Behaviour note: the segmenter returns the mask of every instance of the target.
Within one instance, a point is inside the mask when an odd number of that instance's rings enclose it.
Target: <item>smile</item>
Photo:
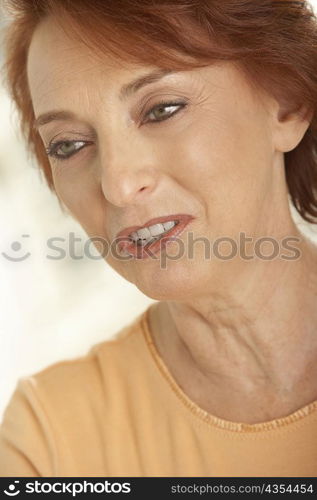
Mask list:
[[[167,234],[173,227],[179,223],[179,220],[169,221],[162,223],[158,223],[141,229],[132,233],[129,236],[133,242],[140,246],[144,246],[157,240],[162,238],[164,234]]]
[[[169,216],[163,217],[150,220],[146,225],[139,227],[128,228],[118,233],[117,237],[120,240],[118,246],[120,252],[136,257],[138,259],[147,259],[151,254],[155,254],[163,250],[168,242],[173,240],[183,232],[185,228],[194,218],[193,216],[186,214],[176,214]]]

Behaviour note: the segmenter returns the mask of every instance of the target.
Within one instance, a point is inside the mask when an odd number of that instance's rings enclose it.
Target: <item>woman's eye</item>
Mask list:
[[[59,141],[50,144],[50,145],[46,150],[47,154],[52,157],[61,160],[67,159],[75,154],[84,147],[87,143],[86,141],[82,141],[76,140],[78,141],[65,140],[67,141]]]
[[[174,115],[187,104],[183,102],[176,103],[172,102],[164,102],[160,103],[154,107],[146,114],[147,122],[159,122],[167,119]]]
[[[88,144],[91,144],[91,142],[76,140],[66,140],[60,141],[53,142],[46,148],[46,152],[48,156],[52,157],[58,160],[66,160],[73,156],[77,153],[84,147]],[[163,121],[169,118],[177,113],[181,109],[185,107],[187,103],[183,102],[162,102],[153,107],[146,115],[146,122],[154,123]]]

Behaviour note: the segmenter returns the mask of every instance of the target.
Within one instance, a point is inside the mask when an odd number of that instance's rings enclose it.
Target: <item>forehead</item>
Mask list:
[[[40,106],[42,100],[46,101],[56,93],[61,94],[71,88],[77,88],[79,93],[84,90],[88,82],[93,82],[95,87],[101,81],[109,87],[113,85],[118,86],[130,76],[152,66],[137,65],[115,59],[109,55],[104,54],[101,59],[83,43],[71,37],[51,18],[46,18],[38,25],[33,35],[28,53],[27,72],[32,99]]]
[[[109,105],[117,95],[119,87],[138,76],[158,67],[140,64],[138,65],[117,59],[105,54],[99,56],[90,49],[83,43],[69,36],[54,19],[48,17],[40,22],[33,35],[28,54],[27,73],[31,96],[35,113],[61,107],[89,110],[94,99],[100,104],[106,100]],[[229,62],[222,61],[204,68],[197,69],[190,73],[195,86],[200,85],[212,93],[224,92],[228,96],[224,96],[224,103],[235,100],[234,107],[250,105],[250,100],[259,102],[257,98],[259,94],[255,96],[241,71],[234,65]]]

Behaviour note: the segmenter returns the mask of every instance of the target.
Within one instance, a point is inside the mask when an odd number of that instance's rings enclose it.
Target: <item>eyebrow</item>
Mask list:
[[[120,100],[126,99],[128,97],[132,94],[136,92],[143,87],[150,84],[155,83],[167,75],[176,73],[177,71],[169,69],[158,69],[160,70],[155,70],[147,74],[142,76],[123,86],[120,91],[119,96]]]
[[[76,117],[74,113],[66,111],[50,111],[40,115],[34,122],[33,127],[35,129],[37,129],[42,126],[53,121],[73,120],[77,118]]]
[[[123,100],[127,98],[142,88],[147,85],[152,84],[157,82],[167,75],[177,73],[177,71],[168,69],[159,69],[147,74],[137,78],[129,83],[122,86],[119,93],[119,99]],[[53,121],[72,120],[76,120],[76,115],[69,111],[50,111],[40,115],[39,117],[34,120],[33,128],[37,129],[40,127]]]

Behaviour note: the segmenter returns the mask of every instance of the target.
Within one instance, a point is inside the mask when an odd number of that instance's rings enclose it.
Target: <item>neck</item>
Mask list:
[[[301,242],[298,246],[301,253],[300,259],[290,261],[281,259],[248,263],[242,271],[234,277],[230,284],[216,290],[183,302],[170,301],[160,302],[153,306],[150,315],[151,330],[157,347],[173,375],[192,397],[203,406],[214,411],[221,407],[220,400],[241,402],[241,398],[253,400],[258,394],[271,405],[273,415],[294,409],[317,398],[317,386],[311,382],[317,379],[317,310],[316,306],[317,286],[317,248],[300,234]],[[218,398],[219,407],[215,407],[212,402]],[[254,419],[261,418],[261,412]],[[236,409],[231,415],[237,415]],[[231,416],[230,410],[225,416]]]

